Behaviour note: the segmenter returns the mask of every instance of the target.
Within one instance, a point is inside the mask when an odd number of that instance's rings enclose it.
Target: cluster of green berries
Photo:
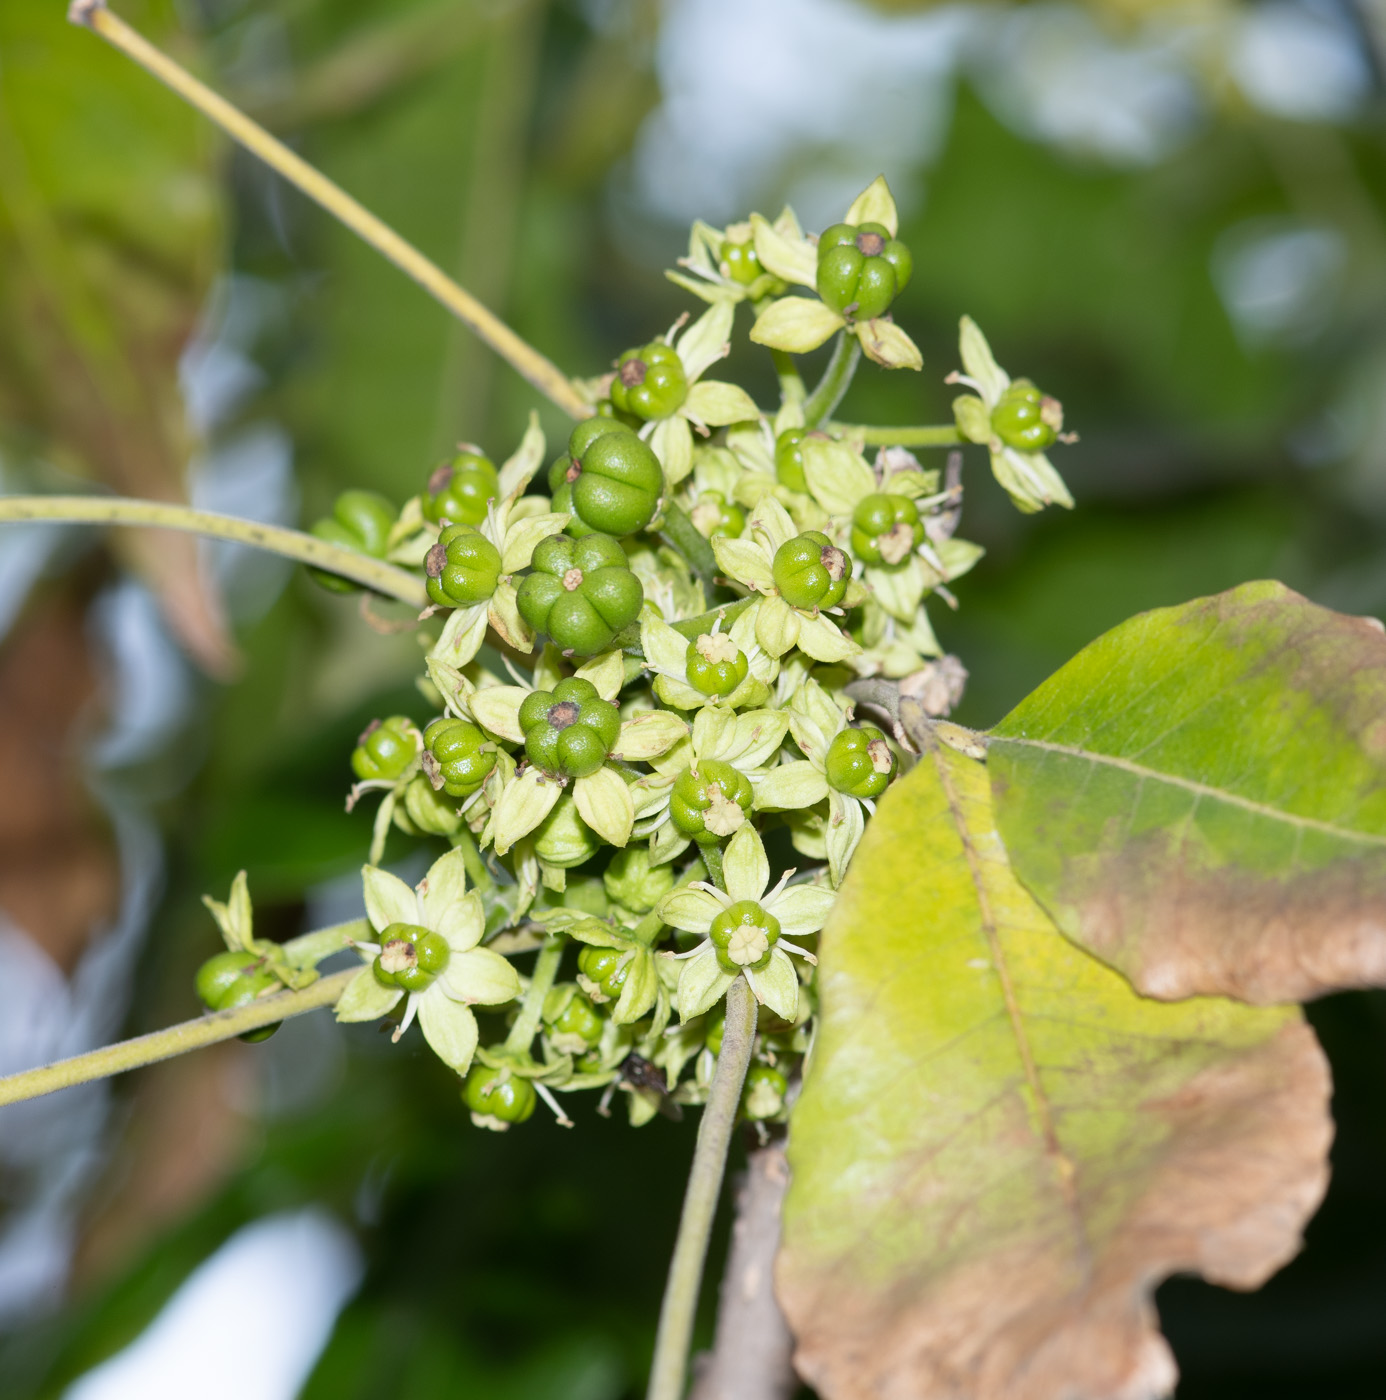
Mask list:
[[[906,288],[912,274],[912,256],[906,244],[891,235],[884,225],[869,222],[859,225],[843,223],[830,226],[819,236],[816,288],[825,305],[852,320],[870,320],[885,314],[898,294]]]

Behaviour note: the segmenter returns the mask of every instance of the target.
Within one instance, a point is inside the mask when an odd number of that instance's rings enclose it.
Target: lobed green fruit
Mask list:
[[[744,1116],[752,1121],[773,1118],[782,1111],[788,1087],[787,1079],[781,1071],[767,1064],[754,1064],[748,1069],[744,1085],[741,1105]]]
[[[266,958],[248,951],[238,950],[219,953],[204,962],[195,976],[195,991],[202,1002],[210,1011],[223,1011],[247,1004],[262,995],[282,989],[282,983],[266,967]],[[252,1043],[262,1041],[273,1035],[281,1023],[277,1022],[245,1033],[239,1039]]]
[[[781,596],[792,606],[803,609],[825,609],[836,605],[844,595],[851,576],[850,560],[846,554],[831,543],[827,536],[818,531],[807,531],[785,542],[776,552],[772,566],[773,581]]]
[[[583,864],[597,854],[604,844],[580,816],[573,795],[564,793],[533,833],[535,854],[548,865],[568,869]],[[572,897],[566,897],[559,902],[569,907],[577,907]]]
[[[611,400],[616,409],[648,421],[667,418],[677,411],[687,399],[688,385],[685,369],[676,351],[663,341],[655,341],[622,353],[610,390]]]
[[[801,427],[791,427],[780,433],[776,439],[775,456],[776,477],[780,484],[793,491],[803,493],[808,491],[803,461],[802,444],[810,431]]]
[[[601,1039],[604,1027],[604,1019],[590,1000],[580,992],[576,992],[561,1013],[551,1022],[553,1033],[576,1036],[589,1046],[595,1046]]]
[[[466,824],[465,819],[458,811],[457,804],[444,790],[435,790],[427,777],[421,772],[409,782],[404,791],[404,816],[420,833],[450,838],[458,834]],[[395,818],[398,822],[398,807]]]
[[[914,502],[905,496],[875,492],[861,499],[853,512],[851,538],[852,553],[866,564],[877,567],[900,567],[907,563],[914,550],[924,540],[924,528]]]
[[[714,918],[710,928],[709,936],[714,946],[718,963],[726,972],[739,972],[745,970],[760,971],[769,965],[772,948],[779,940],[781,929],[779,921],[754,900],[742,900],[733,903]]]
[[[464,448],[452,460],[437,467],[429,477],[421,502],[424,517],[434,523],[478,525],[485,519],[489,502],[499,495],[499,473],[494,463],[478,451]]]
[[[622,420],[598,415],[580,422],[572,431],[566,454],[557,459],[549,471],[553,510],[574,513],[567,532],[576,537],[598,532],[620,537],[644,529],[654,517],[664,488],[663,468],[653,450]]]
[[[841,730],[832,740],[826,758],[826,777],[831,786],[844,794],[861,799],[875,799],[884,793],[896,771],[897,760],[881,730],[869,725]]]
[[[730,764],[717,760],[704,759],[684,770],[676,779],[671,792],[670,815],[674,825],[680,832],[703,844],[717,844],[738,829],[752,805],[754,793],[749,779]],[[735,804],[743,816],[738,819],[727,804]]]
[[[551,691],[536,691],[527,696],[520,708],[518,718],[525,740],[525,753],[532,765],[555,778],[580,778],[596,771],[605,761],[618,736],[621,722],[618,707],[601,698],[593,684],[587,680],[574,677],[558,682]]]
[[[538,1097],[530,1081],[507,1070],[477,1064],[472,1067],[463,1083],[462,1099],[472,1113],[508,1124],[524,1122],[533,1114]]]
[[[477,725],[459,718],[441,717],[432,721],[424,731],[425,746],[436,762],[443,784],[443,791],[452,798],[464,798],[476,793],[496,764],[496,746]]]
[[[500,552],[488,538],[469,524],[453,524],[445,527],[426,555],[424,565],[427,592],[433,603],[440,607],[467,607],[490,600],[499,582],[502,564]]]
[[[664,895],[673,888],[675,880],[674,870],[669,863],[651,866],[648,847],[631,845],[615,853],[602,877],[605,891],[610,900],[635,914],[649,913]]]
[[[1062,408],[1057,400],[1044,395],[1029,380],[1015,380],[1004,392],[991,414],[991,429],[1005,445],[1024,452],[1043,452],[1055,442],[1063,421]]]
[[[724,274],[742,285],[750,285],[765,273],[753,241],[740,242],[728,239],[722,242],[719,252],[719,258]]]
[[[374,976],[384,986],[410,992],[421,992],[427,989],[447,966],[451,952],[445,938],[437,932],[421,926],[403,923],[392,923],[377,935],[382,949],[373,962]]]
[[[418,753],[415,727],[406,716],[391,716],[384,720],[374,719],[361,734],[351,756],[351,766],[357,778],[363,780],[393,780],[399,778],[414,761]]]
[[[841,223],[826,229],[819,237],[816,287],[824,303],[834,310],[854,320],[868,320],[883,315],[908,283],[912,272],[912,256],[906,246],[879,223],[867,223],[857,226]]]
[[[518,612],[537,631],[546,633],[563,652],[588,657],[609,648],[617,632],[637,619],[643,600],[643,589],[618,541],[608,535],[592,534],[576,541],[562,535],[545,538],[534,549],[531,573],[524,578],[517,593]]]
[[[335,502],[332,515],[319,520],[310,531],[316,538],[352,549],[375,558],[383,558],[387,551],[389,535],[398,515],[394,507],[382,494],[360,490],[350,490],[340,494]],[[330,591],[345,593],[361,591],[362,585],[328,572],[310,567],[308,571],[316,583]]]
[[[618,1000],[628,975],[632,960],[627,954],[618,949],[589,946],[584,946],[578,956],[579,970],[596,989],[598,995],[612,1001]]]
[[[707,697],[723,698],[732,694],[748,675],[749,664],[746,656],[725,633],[705,633],[689,643],[684,657],[688,685]]]

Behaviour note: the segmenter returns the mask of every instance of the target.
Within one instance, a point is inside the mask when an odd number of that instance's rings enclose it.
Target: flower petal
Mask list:
[[[793,648],[798,640],[800,631],[801,615],[787,604],[777,593],[761,600],[756,609],[756,639],[763,650],[772,657],[780,657]]]
[[[849,517],[859,501],[878,490],[875,474],[862,455],[848,442],[822,437],[809,437],[801,444],[805,480],[814,499],[831,514]]]
[[[650,668],[681,681],[686,679],[686,658],[689,641],[660,617],[653,607],[646,605],[641,616],[641,646],[647,664]]]
[[[693,465],[693,449],[692,432],[687,420],[676,414],[659,422],[650,437],[650,446],[660,460],[664,473],[666,490],[671,490],[691,472]]]
[[[465,1073],[471,1064],[478,1040],[478,1030],[475,1017],[470,1008],[431,988],[419,998],[418,1017],[422,1031],[430,1046],[441,1059],[459,1074]]]
[[[693,385],[711,365],[728,353],[735,312],[735,305],[728,301],[719,301],[689,326],[679,339],[675,348],[684,369],[689,384]]]
[[[571,515],[563,512],[549,512],[517,521],[507,529],[502,554],[502,572],[508,574],[527,568],[530,564],[534,549],[540,541],[563,530],[571,519]]]
[[[442,931],[435,920],[463,898],[467,892],[466,866],[461,850],[452,849],[435,861],[419,886],[426,926]]]
[[[893,239],[898,234],[898,216],[896,205],[884,175],[880,175],[852,202],[843,222],[854,225],[875,222],[885,226]]]
[[[455,609],[450,613],[437,642],[430,652],[430,658],[459,670],[473,659],[484,641],[487,623],[488,603]]]
[[[536,828],[553,808],[562,792],[561,784],[547,778],[536,769],[530,768],[505,787],[495,808],[492,819],[492,838],[497,854],[505,854],[515,842]]]
[[[854,330],[864,352],[874,362],[888,369],[906,368],[917,371],[922,369],[922,354],[913,340],[902,328],[889,319],[879,318],[856,323]]]
[[[764,894],[769,883],[770,872],[768,861],[761,838],[752,825],[746,823],[733,835],[723,855],[723,882],[728,896],[732,901],[759,900]]]
[[[796,643],[803,652],[817,661],[826,662],[838,662],[861,651],[859,644],[846,634],[825,614],[820,614],[815,617],[801,615]]]
[[[840,886],[848,864],[863,834],[865,822],[862,806],[858,800],[834,791],[830,795],[829,819],[826,838],[830,873],[834,886]]]
[[[482,939],[485,929],[485,909],[480,893],[474,889],[441,911],[436,917],[430,914],[430,926],[436,929],[445,939],[454,954],[464,953],[475,947]]]
[[[678,1009],[681,1019],[686,1021],[705,1013],[724,996],[737,974],[725,972],[718,963],[710,942],[704,950],[684,964],[679,980],[677,994]]]
[[[968,376],[976,382],[989,409],[994,407],[1011,381],[1009,376],[995,361],[986,338],[970,316],[962,316],[960,323],[960,355]]]
[[[517,972],[507,959],[489,948],[474,948],[453,955],[439,980],[446,995],[454,1001],[492,1005],[508,1002],[520,994],[521,982]]]
[[[352,1023],[374,1021],[387,1014],[404,995],[402,991],[382,986],[375,976],[372,966],[366,965],[349,983],[335,1005],[335,1016],[338,1022]]]
[[[748,969],[745,974],[748,983],[757,999],[783,1020],[792,1022],[797,1018],[800,982],[789,956],[783,949],[777,948],[772,951],[769,965],[765,969],[753,972]]]
[[[511,582],[502,579],[492,597],[487,612],[488,622],[501,640],[521,652],[528,653],[532,651],[536,634],[519,613],[517,603],[517,587]]]
[[[735,732],[733,737],[723,745],[723,756],[742,771],[766,765],[783,744],[790,722],[791,714],[782,710],[761,709],[748,711],[736,716]]]
[[[791,886],[783,890],[765,906],[781,922],[781,936],[791,939],[802,938],[821,929],[836,898],[835,892],[822,885],[804,884]]]
[[[644,761],[665,753],[688,734],[689,728],[685,721],[666,710],[647,710],[638,712],[622,723],[611,757],[631,761]]]
[[[732,383],[705,380],[691,386],[682,409],[683,414],[695,423],[711,427],[725,426],[732,423],[753,420],[759,416],[759,411],[754,401],[744,389]]]
[[[594,685],[602,698],[610,702],[615,700],[624,682],[624,653],[617,649],[594,656],[576,669],[575,678],[585,679]]]
[[[827,783],[822,773],[806,760],[776,766],[770,770],[755,784],[755,806],[757,810],[791,810],[811,806],[820,801],[827,795]]]
[[[522,491],[532,478],[545,458],[546,440],[536,411],[531,410],[527,427],[517,451],[500,467],[499,478],[500,497],[504,500]]]
[[[753,342],[792,353],[805,353],[818,348],[845,325],[844,318],[815,298],[788,296],[774,302],[761,313],[751,328],[750,338]]]
[[[712,547],[719,567],[723,573],[749,587],[762,592],[769,592],[774,586],[770,557],[762,546],[749,539],[735,539],[719,536],[712,539]]]
[[[660,919],[672,927],[696,934],[707,934],[714,918],[722,912],[723,906],[713,895],[704,890],[680,887],[665,895],[659,903],[658,910]]]
[[[757,256],[764,268],[786,281],[810,288],[815,287],[817,272],[817,247],[801,236],[794,237],[791,232],[773,226],[760,215],[753,214],[751,220]]]
[[[524,735],[519,725],[518,714],[521,705],[529,693],[528,689],[518,686],[490,686],[477,691],[469,697],[468,707],[479,725],[490,733],[516,743],[523,742]]]
[[[420,916],[418,899],[415,891],[396,876],[377,867],[369,865],[363,868],[363,887],[367,915],[373,928],[378,932],[395,922],[417,924]]]
[[[611,1012],[611,1020],[618,1025],[627,1025],[639,1020],[653,1007],[659,988],[659,979],[653,954],[648,950],[639,950],[631,961],[619,998]]]
[[[579,816],[599,836],[611,845],[623,848],[629,841],[634,821],[634,805],[629,786],[612,767],[604,765],[593,773],[575,781],[573,795]]]

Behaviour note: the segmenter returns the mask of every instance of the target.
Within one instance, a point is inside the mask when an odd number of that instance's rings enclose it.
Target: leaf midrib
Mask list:
[[[992,734],[987,747],[1010,745],[1055,753],[1122,770],[1141,778],[1179,788],[1201,798],[1207,798],[1240,808],[1248,812],[1304,830],[1309,830],[1364,845],[1386,847],[1386,836],[1358,830],[1298,814],[1175,774],[1110,754],[1049,741]]]

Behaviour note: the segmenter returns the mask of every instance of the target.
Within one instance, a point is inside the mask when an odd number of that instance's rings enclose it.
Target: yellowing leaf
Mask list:
[[[1068,935],[1123,972],[1146,994],[1172,998],[1213,991],[1257,1002],[1297,1000],[1337,988],[1386,983],[1386,636],[1377,623],[1320,608],[1276,582],[1261,582],[1131,619],[1084,649],[1001,722],[988,746],[1000,827],[1018,873]]]
[[[820,941],[821,1028],[790,1136],[791,1183],[777,1275],[779,1296],[798,1340],[797,1368],[826,1400],[1154,1400],[1173,1387],[1175,1364],[1156,1328],[1149,1290],[1172,1271],[1194,1271],[1228,1286],[1254,1287],[1298,1250],[1300,1227],[1323,1193],[1329,1137],[1327,1066],[1297,1009],[1256,1009],[1225,1001],[1152,1002],[1060,935],[1012,875],[994,825],[985,767],[948,750],[935,750],[889,792],[861,844]]]

